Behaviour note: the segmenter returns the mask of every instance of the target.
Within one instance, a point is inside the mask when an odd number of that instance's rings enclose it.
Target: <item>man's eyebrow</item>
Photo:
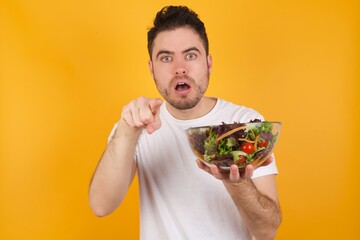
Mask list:
[[[201,51],[196,47],[191,47],[189,48],[188,48],[182,51],[182,54],[192,51],[195,51],[201,54]],[[164,54],[174,54],[174,51],[164,50],[158,50],[160,51],[156,54],[156,58],[160,57],[159,56],[159,55]]]
[[[196,51],[201,54],[200,50],[198,48],[194,47],[191,47],[182,51],[183,54],[191,51]]]
[[[174,54],[174,52],[173,51],[165,50],[159,50],[159,51],[156,56],[157,59],[159,55],[164,54]]]

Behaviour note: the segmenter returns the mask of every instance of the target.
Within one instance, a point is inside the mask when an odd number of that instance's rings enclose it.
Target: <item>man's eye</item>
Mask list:
[[[195,59],[197,57],[196,54],[193,54],[191,53],[186,55],[186,59],[191,60]]]
[[[161,58],[161,61],[165,62],[169,62],[173,59],[169,56],[165,56]]]

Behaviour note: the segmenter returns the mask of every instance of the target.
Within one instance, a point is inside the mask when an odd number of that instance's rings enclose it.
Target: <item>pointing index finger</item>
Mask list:
[[[151,110],[153,114],[156,114],[159,110],[160,107],[162,103],[162,100],[158,98],[156,98],[151,100],[150,99],[149,105]]]
[[[160,112],[159,110],[161,106],[162,102],[162,100],[157,98],[155,99],[151,99],[149,102],[149,106],[154,118],[153,121],[146,126],[146,129],[149,134],[151,134],[155,131],[161,127]]]

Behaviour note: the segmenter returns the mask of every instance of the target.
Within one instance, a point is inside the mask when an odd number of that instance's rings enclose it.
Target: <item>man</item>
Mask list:
[[[109,139],[109,143],[94,174],[89,192],[90,206],[96,215],[105,216],[114,211],[123,200],[136,173],[139,179],[141,210],[141,239],[252,239],[273,239],[281,222],[281,212],[279,207],[275,179],[277,171],[273,157],[269,158],[263,166],[256,169],[249,164],[241,175],[236,165],[231,166],[230,172],[220,172],[216,165],[206,166],[197,159],[192,161],[195,157],[187,141],[185,130],[190,127],[219,124],[222,122],[231,123],[235,121],[244,122],[263,117],[254,110],[233,104],[220,99],[204,96],[208,86],[212,63],[208,48],[208,41],[204,25],[194,12],[185,7],[168,6],[158,12],[154,22],[154,27],[148,31],[149,68],[158,90],[165,100],[142,97],[132,101],[122,109],[121,118],[114,128]]]

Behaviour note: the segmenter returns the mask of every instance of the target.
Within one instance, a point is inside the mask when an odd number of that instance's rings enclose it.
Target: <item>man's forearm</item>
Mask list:
[[[90,185],[89,196],[90,205],[95,214],[99,216],[104,216],[110,213],[116,209],[126,195],[129,186],[134,176],[136,166],[133,160],[133,155],[138,136],[139,135],[131,136],[129,137],[124,129],[119,126],[116,133],[110,142],[101,158],[97,167]]]
[[[240,214],[244,220],[250,232],[254,235],[257,240],[266,239],[273,239],[281,222],[281,211],[278,202],[263,194],[259,191],[251,180],[244,180],[240,182],[234,183],[224,182],[225,187],[231,196]]]

